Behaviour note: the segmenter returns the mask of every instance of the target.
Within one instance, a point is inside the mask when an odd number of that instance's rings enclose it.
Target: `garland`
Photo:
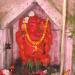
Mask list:
[[[27,39],[33,46],[36,52],[38,51],[38,50],[37,46],[44,40],[46,33],[48,25],[48,19],[46,19],[46,23],[44,27],[45,27],[44,32],[40,40],[36,41],[34,41],[31,39],[27,29],[26,22],[24,20],[24,27],[26,34]]]

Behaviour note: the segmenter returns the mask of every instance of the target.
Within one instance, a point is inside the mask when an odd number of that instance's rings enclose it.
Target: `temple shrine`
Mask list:
[[[61,63],[60,65],[61,59],[61,53],[60,49],[61,45],[60,46],[61,42],[62,26],[62,15],[53,5],[48,2],[48,0],[23,0],[22,2],[15,4],[11,10],[7,13],[6,14],[1,20],[0,31],[0,67],[1,71],[4,70],[2,71],[6,74],[5,75],[60,75],[60,71]],[[66,27],[65,38],[65,43],[64,52],[65,50],[64,57],[65,55],[64,64],[64,74],[62,75],[71,75],[72,71],[72,59],[71,61],[72,55],[72,47],[73,41],[71,37],[70,38],[71,34],[68,27],[67,29]],[[5,74],[1,74],[0,75],[4,75]]]

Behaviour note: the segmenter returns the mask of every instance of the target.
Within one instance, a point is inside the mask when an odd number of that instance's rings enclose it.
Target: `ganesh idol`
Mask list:
[[[34,65],[35,64],[39,61],[43,66],[48,66],[48,63],[49,65],[51,61],[51,57],[49,53],[50,53],[50,49],[52,44],[52,35],[51,28],[51,24],[48,18],[42,19],[44,18],[39,17],[32,11],[25,17],[20,18],[19,23],[19,28],[17,32],[16,33],[16,39],[19,49],[18,51],[20,59],[21,59],[23,65],[24,64],[28,64],[26,63],[30,60],[33,61]]]

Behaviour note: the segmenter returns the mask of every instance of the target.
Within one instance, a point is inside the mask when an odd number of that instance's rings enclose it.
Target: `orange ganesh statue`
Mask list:
[[[46,66],[50,63],[51,59],[49,52],[50,52],[50,48],[52,43],[52,37],[51,28],[51,24],[49,20],[47,19],[43,19],[35,15],[32,15],[34,16],[30,16],[26,21],[26,17],[25,19],[24,17],[19,20],[19,29],[16,33],[16,40],[19,47],[19,55],[21,59],[23,64],[25,64],[30,60],[34,62],[34,64],[36,64],[39,60],[41,64],[45,66]]]

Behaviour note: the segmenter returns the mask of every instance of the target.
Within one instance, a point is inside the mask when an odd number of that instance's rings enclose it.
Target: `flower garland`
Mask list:
[[[36,41],[34,41],[31,39],[27,30],[27,28],[25,20],[24,19],[24,23],[22,24],[24,24],[24,28],[26,33],[27,40],[32,44],[36,52],[38,51],[38,50],[37,46],[44,40],[46,33],[48,25],[48,17],[46,20],[46,23],[44,27],[45,27],[44,32],[40,40]]]

